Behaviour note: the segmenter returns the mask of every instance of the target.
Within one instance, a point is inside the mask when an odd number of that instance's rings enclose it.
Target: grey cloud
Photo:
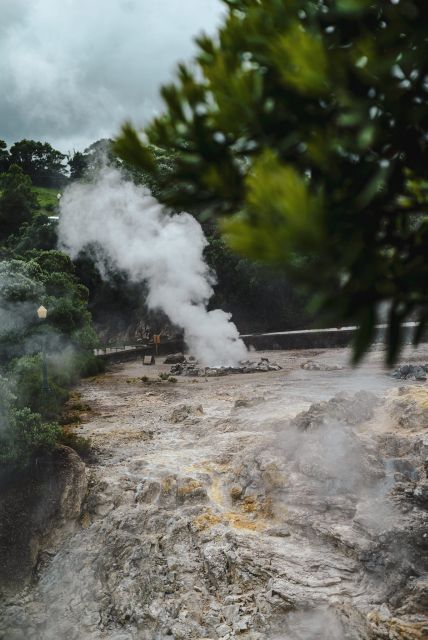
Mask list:
[[[223,10],[220,0],[61,0],[1,0],[2,19],[0,25],[0,76],[2,80],[0,99],[0,137],[10,142],[26,137],[50,141],[64,151],[83,147],[100,137],[114,135],[123,121],[129,118],[140,125],[161,108],[158,93],[160,84],[169,80],[178,61],[189,58],[194,50],[193,37],[202,31],[212,32],[220,21]]]

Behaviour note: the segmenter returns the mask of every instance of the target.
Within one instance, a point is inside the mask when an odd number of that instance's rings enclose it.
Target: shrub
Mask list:
[[[68,431],[62,431],[59,436],[59,443],[63,445],[67,446],[75,450],[82,458],[86,458],[90,455],[91,449],[91,444],[89,439],[81,436],[79,436],[72,432]]]
[[[31,457],[37,453],[44,453],[50,450],[56,445],[60,432],[60,428],[58,424],[51,422],[44,422],[41,414],[32,412],[28,407],[17,408],[15,404],[16,396],[12,393],[9,382],[4,378],[0,378],[0,464],[23,467],[27,464]]]
[[[74,273],[74,267],[69,257],[59,251],[51,250],[42,251],[33,249],[26,252],[26,259],[8,259],[0,262],[0,306],[2,318],[0,329],[0,359],[9,381],[3,380],[0,386],[0,465],[26,466],[33,454],[52,448],[60,437],[85,456],[88,446],[84,440],[70,435],[64,436],[56,421],[62,407],[69,395],[68,390],[82,376],[93,376],[104,371],[105,363],[93,356],[93,348],[99,343],[91,324],[91,316],[87,309],[88,289],[79,283]],[[47,353],[49,390],[43,389],[43,368],[42,349]],[[42,323],[38,320],[36,310],[42,303],[48,310],[47,318]],[[14,257],[13,247],[21,239],[19,234],[10,241],[7,251]],[[31,223],[25,230],[29,233],[28,244],[31,248]]]
[[[16,402],[18,408],[22,408],[29,407],[31,410],[39,413],[45,418],[51,419],[56,417],[61,406],[68,398],[68,392],[63,385],[71,379],[59,379],[58,375],[51,375],[56,371],[52,368],[48,379],[50,392],[43,391],[43,384],[42,357],[39,355],[24,356],[14,361],[12,367],[11,372],[14,383],[14,388],[17,398]]]
[[[77,352],[74,357],[78,374],[82,377],[90,377],[98,375],[104,372],[106,366],[104,360],[95,356],[90,352]]]

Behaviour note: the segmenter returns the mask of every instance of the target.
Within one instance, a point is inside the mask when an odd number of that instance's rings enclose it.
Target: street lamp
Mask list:
[[[47,310],[44,306],[40,306],[37,310],[37,314],[39,319],[42,320],[46,319],[47,315]]]
[[[46,346],[46,337],[44,337],[42,345],[42,369],[43,375],[42,392],[48,393],[51,391],[48,382],[48,371],[47,367]],[[46,320],[47,316],[47,310],[42,304],[37,310],[37,315],[40,321]]]

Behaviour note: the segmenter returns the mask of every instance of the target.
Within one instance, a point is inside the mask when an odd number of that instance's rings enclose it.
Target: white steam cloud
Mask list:
[[[75,183],[66,190],[61,201],[61,212],[59,224],[59,243],[73,258],[89,244],[94,244],[96,257],[100,266],[108,259],[117,267],[126,272],[133,282],[145,281],[149,288],[147,303],[150,308],[163,310],[173,323],[183,328],[186,342],[202,365],[235,365],[246,356],[246,348],[228,314],[220,310],[207,311],[207,304],[212,294],[213,276],[203,258],[203,251],[207,242],[200,224],[188,213],[170,214],[151,196],[148,190],[124,179],[117,169],[106,166],[92,183]]]

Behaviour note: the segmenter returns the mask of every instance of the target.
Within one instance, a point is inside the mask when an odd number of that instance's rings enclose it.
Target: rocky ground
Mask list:
[[[41,555],[34,583],[2,604],[0,638],[11,640],[147,640],[187,639],[300,640],[414,639],[428,637],[428,536],[427,529],[428,383],[394,379],[381,369],[382,352],[374,351],[362,369],[354,371],[347,366],[349,352],[342,350],[263,353],[283,366],[281,371],[196,379],[181,377],[175,382],[142,382],[141,375],[155,380],[160,372],[169,372],[169,365],[143,366],[139,362],[115,366],[108,374],[80,385],[81,400],[92,409],[79,431],[92,439],[96,456],[87,469],[89,488],[82,510],[79,529]],[[406,356],[405,362],[427,362],[427,347]],[[303,368],[307,361],[321,366]]]

